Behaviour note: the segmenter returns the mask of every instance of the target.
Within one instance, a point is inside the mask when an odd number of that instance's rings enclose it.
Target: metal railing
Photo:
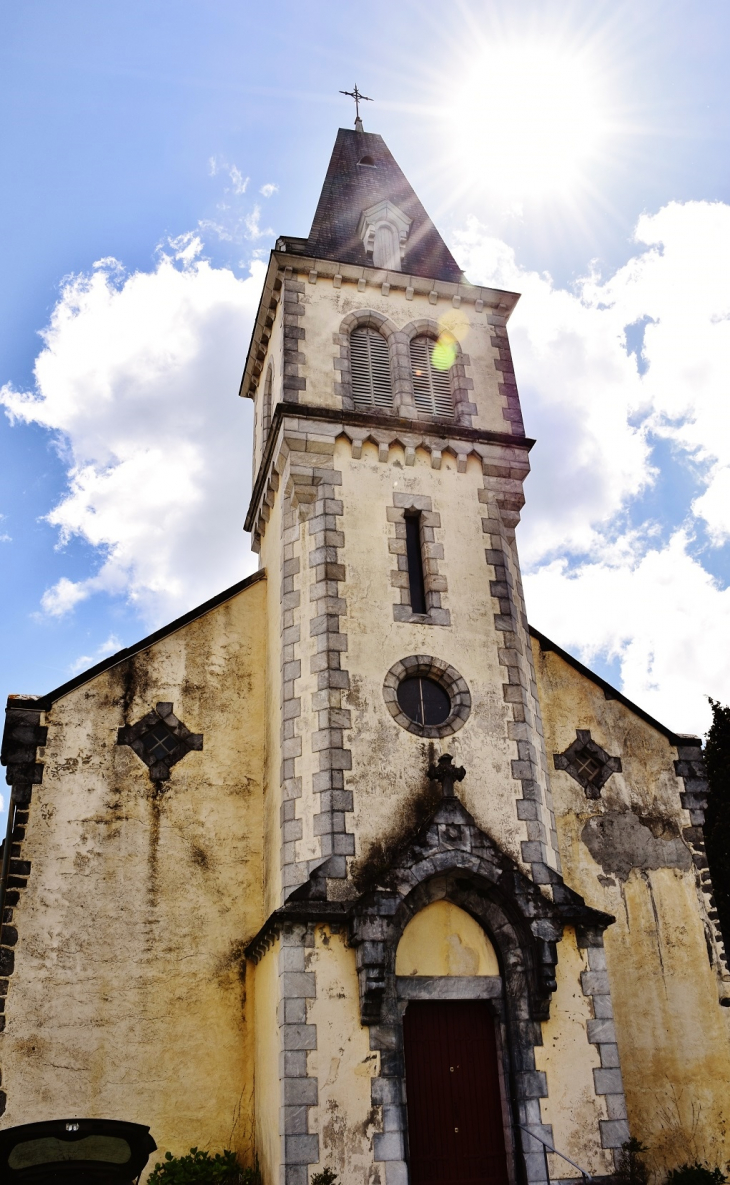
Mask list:
[[[580,1173],[585,1182],[591,1182],[593,1178],[589,1173],[578,1165],[567,1156],[560,1152],[547,1142],[544,1138],[533,1131],[528,1127],[522,1124],[516,1123],[518,1127],[543,1145],[545,1156],[547,1181],[551,1181],[547,1163],[547,1152],[556,1155],[568,1163]]]

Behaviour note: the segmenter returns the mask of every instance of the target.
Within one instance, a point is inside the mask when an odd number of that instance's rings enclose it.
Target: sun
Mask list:
[[[599,69],[586,51],[542,40],[506,42],[480,47],[477,58],[469,63],[463,82],[448,113],[452,144],[463,170],[465,161],[469,183],[496,189],[517,200],[574,190],[582,182],[587,166],[601,154],[608,127]]]

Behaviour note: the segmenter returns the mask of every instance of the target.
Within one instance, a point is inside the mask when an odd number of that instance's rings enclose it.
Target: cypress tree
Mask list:
[[[710,699],[713,716],[712,724],[707,734],[704,756],[709,786],[708,804],[704,828],[707,857],[713,884],[715,901],[726,950],[730,955],[730,708]]]

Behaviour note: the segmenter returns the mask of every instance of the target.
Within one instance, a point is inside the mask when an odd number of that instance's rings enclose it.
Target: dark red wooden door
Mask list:
[[[486,1003],[477,1001],[410,1002],[405,1013],[404,1030],[408,1129],[411,1185],[508,1185],[494,1021]]]

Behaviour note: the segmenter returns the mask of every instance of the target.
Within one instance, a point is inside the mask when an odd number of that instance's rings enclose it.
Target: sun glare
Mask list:
[[[466,78],[453,109],[458,144],[454,143],[461,161],[470,161],[471,179],[519,199],[570,189],[580,182],[583,169],[599,151],[607,128],[597,72],[584,53],[544,43],[496,45],[482,52]]]

